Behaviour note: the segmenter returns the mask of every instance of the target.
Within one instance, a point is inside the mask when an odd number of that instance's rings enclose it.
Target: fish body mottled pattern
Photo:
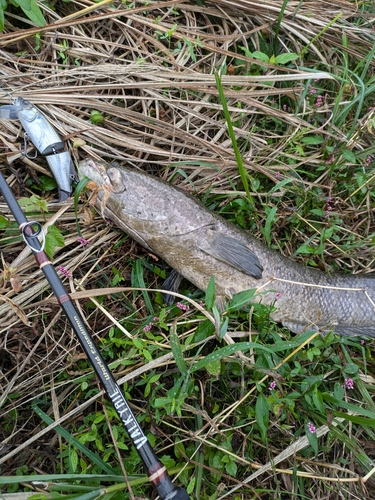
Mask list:
[[[314,325],[326,331],[330,329],[341,335],[352,335],[375,336],[375,278],[364,275],[330,275],[319,270],[303,266],[273,250],[244,230],[227,221],[220,216],[210,211],[192,196],[168,183],[135,169],[94,163],[91,159],[80,163],[80,176],[87,176],[104,189],[99,189],[96,203],[99,210],[138,242],[165,260],[169,265],[201,290],[205,290],[212,275],[215,279],[217,299],[228,298],[241,291],[255,288],[264,293],[257,294],[257,300],[265,304],[275,304],[276,310],[272,314],[272,318],[297,333]]]

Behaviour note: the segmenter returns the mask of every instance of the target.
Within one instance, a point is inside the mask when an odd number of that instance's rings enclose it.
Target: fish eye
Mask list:
[[[115,193],[121,193],[125,191],[126,191],[126,186],[122,174],[121,176],[121,172],[118,168],[112,167],[111,167],[107,169],[107,174],[111,184],[112,191]]]

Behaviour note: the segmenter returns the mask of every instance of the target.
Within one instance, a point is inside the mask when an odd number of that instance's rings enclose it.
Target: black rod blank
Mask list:
[[[39,242],[38,235],[43,232],[39,222],[28,221],[1,172],[0,173],[0,190],[14,217],[19,227],[25,242],[34,254],[37,264],[43,272],[50,286],[81,344],[108,397],[116,410],[146,469],[151,483],[162,500],[189,500],[189,496],[185,489],[175,487],[170,478],[165,467],[157,458],[147,438],[143,432],[136,419],[120,388],[116,382],[103,358],[97,348],[80,315],[60,279],[56,271],[44,250],[44,245]]]

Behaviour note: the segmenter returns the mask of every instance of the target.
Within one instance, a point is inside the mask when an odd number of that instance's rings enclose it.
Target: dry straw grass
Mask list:
[[[173,177],[182,163],[187,178],[177,176],[176,181],[185,189],[195,189],[198,193],[231,194],[239,176],[215,84],[214,71],[243,63],[248,69],[254,61],[237,49],[239,45],[247,46],[249,38],[260,51],[260,36],[274,31],[282,1],[217,0],[199,5],[192,1],[157,1],[146,5],[139,2],[127,6],[119,2],[103,2],[99,5],[87,0],[67,2],[57,2],[55,10],[42,6],[48,25],[44,28],[19,29],[17,14],[8,14],[5,32],[0,35],[0,104],[10,103],[6,92],[29,100],[40,107],[67,142],[77,161],[90,155],[117,161],[127,161],[156,175]],[[34,398],[48,395],[52,403],[50,412],[57,424],[79,418],[90,404],[90,411],[95,411],[98,396],[65,408],[64,399],[76,385],[77,365],[81,350],[51,296],[44,279],[24,245],[2,239],[4,272],[22,284],[22,290],[16,293],[8,280],[3,279],[0,300],[0,337],[3,353],[0,377],[2,412],[18,409],[22,417],[11,432],[1,431],[4,442],[0,463],[7,464],[3,473],[13,473],[18,465],[26,463],[34,470],[48,472],[52,462],[48,454],[40,451],[47,440],[51,450],[57,443],[51,427],[42,428],[36,416],[22,414],[22,408]],[[247,170],[263,176],[265,191],[278,182],[280,176],[291,176],[291,166],[285,163],[285,153],[291,140],[303,130],[317,131],[316,126],[306,120],[306,108],[297,116],[270,104],[269,95],[278,103],[286,95],[299,102],[309,78],[333,79],[334,75],[324,72],[299,71],[265,63],[266,73],[258,76],[246,76],[228,73],[222,80],[233,122],[238,140],[247,141],[251,130],[251,146],[243,159]],[[360,59],[366,56],[374,43],[370,24],[358,28],[352,21],[359,16],[357,3],[344,0],[320,1],[288,2],[280,27],[280,39],[297,53],[307,46],[311,57],[311,67],[319,63],[324,67],[342,64],[341,48],[343,31],[348,38],[348,56]],[[66,282],[71,292],[87,290],[85,297],[97,295],[103,275],[114,267],[124,268],[124,257],[142,255],[143,250],[128,242],[114,250],[122,235],[99,219],[92,220],[84,208],[78,213],[83,237],[91,242],[86,248],[77,246],[76,224],[73,203],[61,207],[51,203],[45,224],[58,224],[67,235],[64,250],[57,252],[53,262],[81,275],[79,279]],[[43,159],[26,159],[19,153],[20,131],[18,121],[0,123],[2,171],[19,195],[26,195],[24,183],[27,177],[35,178],[37,172],[49,174]],[[341,231],[351,231],[364,244],[372,229],[369,202],[354,208],[349,200],[341,200],[341,210],[345,212],[347,225]],[[371,269],[374,259],[370,248],[344,255],[333,243],[328,252],[354,270]],[[131,373],[116,372],[116,376],[136,380],[144,371],[173,362],[172,356],[166,355],[152,364],[144,366],[143,359],[134,359]],[[306,462],[306,473],[311,473],[311,485],[326,498],[342,498],[333,491],[329,494],[319,473],[326,465]],[[106,335],[110,322],[102,312],[96,310],[86,319],[98,337]],[[257,125],[271,115],[287,125],[287,133],[278,136]],[[360,125],[355,145],[360,150],[369,146],[369,137]],[[296,157],[296,167],[303,161],[308,170],[319,164],[320,158],[312,156],[301,159]],[[292,253],[305,237],[301,232],[282,251]],[[106,118],[101,125],[93,125],[89,120],[93,108]],[[120,318],[123,313],[109,297],[104,306]],[[329,191],[331,187],[324,171],[314,182]],[[355,485],[339,486],[357,492],[360,498],[365,494],[355,475]],[[336,468],[325,474],[339,479],[345,476],[345,469]],[[56,386],[55,382],[64,371],[72,377]],[[299,186],[309,190],[312,182],[298,177]],[[336,139],[346,143],[345,131],[335,130]],[[282,474],[280,480],[290,487],[289,474]],[[274,456],[282,450],[282,444],[274,443]],[[0,204],[1,212],[9,218],[7,206]],[[77,139],[85,141],[79,148],[72,147]],[[16,399],[6,400],[7,394],[18,394]],[[281,210],[279,227],[286,223]],[[327,109],[321,109],[322,116],[327,119]],[[335,22],[326,30],[327,24],[336,18]],[[318,133],[327,134],[322,125]],[[285,217],[290,213],[285,203]],[[263,475],[264,486],[269,480]],[[324,498],[315,492],[314,498]]]

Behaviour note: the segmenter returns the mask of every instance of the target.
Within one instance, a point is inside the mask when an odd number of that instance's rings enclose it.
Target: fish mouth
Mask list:
[[[103,185],[110,184],[108,176],[106,170],[106,166],[102,163],[98,164],[92,159],[86,159],[79,163],[78,170],[82,177],[87,177],[99,185]]]

